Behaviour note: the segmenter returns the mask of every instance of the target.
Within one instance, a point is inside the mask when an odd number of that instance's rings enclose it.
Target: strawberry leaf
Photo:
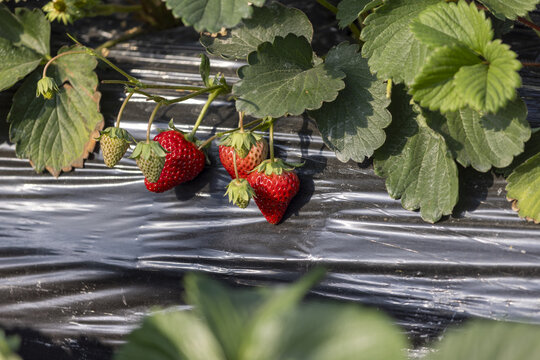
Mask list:
[[[477,9],[474,3],[468,4],[463,0],[457,3],[442,3],[427,9],[412,23],[411,28],[416,37],[426,45],[435,50],[429,58],[415,79],[411,91],[415,100],[425,107],[443,112],[454,111],[468,106],[480,112],[495,112],[516,97],[516,89],[522,84],[518,72],[521,67],[516,55],[506,44],[502,44],[500,40],[493,40],[493,32],[490,21],[486,19],[484,13]]]
[[[351,159],[357,162],[362,162],[367,157],[371,156],[376,149],[383,145],[386,137],[383,129],[391,123],[391,116],[386,108],[390,102],[386,97],[386,85],[370,73],[367,62],[358,52],[358,45],[351,45],[343,43],[329,51],[325,61],[327,65],[341,71],[346,74],[345,82],[346,88],[340,91],[336,100],[330,103],[324,103],[320,109],[310,112],[310,116],[316,120],[324,141],[330,149],[334,150],[339,160],[345,162]]]
[[[239,69],[240,81],[233,86],[233,94],[238,97],[236,104],[237,110],[256,117],[263,117],[267,116],[280,117],[287,114],[298,115],[305,111],[320,108],[324,102],[333,101],[344,86],[343,78],[344,74],[320,62],[314,63],[313,52],[309,43],[304,37],[299,37],[290,33],[286,38],[277,37],[273,43],[266,42],[260,45],[257,51],[250,54],[248,58],[248,65]]]
[[[468,4],[464,1],[456,3],[440,3],[421,12],[415,20],[413,20],[410,27],[416,38],[431,48],[450,45],[461,45],[469,48],[476,52],[482,52],[485,45],[493,39],[494,34],[491,23],[486,17],[485,13],[477,9],[474,3]]]
[[[537,340],[540,336],[540,328],[536,325],[511,323],[500,321],[493,321],[477,320],[467,324],[462,328],[449,331],[438,345],[434,351],[429,353],[424,359],[427,360],[447,360],[464,359],[487,360],[517,360],[536,359],[540,351],[540,342]]]
[[[99,105],[100,93],[96,91],[98,81],[94,69],[97,63],[94,57],[86,54],[72,54],[58,59],[50,66],[47,75],[55,79],[56,84],[63,84],[58,92],[49,100],[36,96],[36,84],[41,77],[41,73],[35,72],[26,79],[14,96],[12,106],[7,119],[10,124],[10,138],[16,145],[17,156],[28,158],[38,174],[46,168],[53,176],[58,176],[61,171],[68,171],[75,167],[82,167],[84,160],[93,149],[100,130],[104,127],[103,117],[99,112]],[[68,51],[70,48],[63,48],[59,52]]]
[[[390,108],[393,117],[392,124],[386,129],[387,140],[383,147],[377,150],[374,157],[374,167],[376,174],[386,178],[386,187],[391,197],[396,199],[400,198],[404,208],[410,210],[420,209],[421,216],[424,220],[432,223],[437,221],[444,215],[450,214],[458,199],[458,175],[456,165],[446,145],[444,138],[427,125],[426,121],[431,122],[433,117],[441,116],[440,114],[424,111],[418,106],[410,103],[410,97],[405,94],[403,87],[395,87],[393,93]]]
[[[2,65],[0,68],[0,91],[10,88],[18,81],[30,73],[39,65],[41,61],[49,52],[49,46],[50,26],[43,13],[39,10],[30,10],[23,8],[16,9],[14,14],[9,11],[5,5],[0,4],[0,42],[0,62]]]
[[[13,86],[18,81],[23,78],[35,69],[40,64],[42,57],[33,51],[25,47],[17,47],[12,45],[12,43],[5,39],[0,38],[0,61],[2,65],[0,69],[0,92]]]
[[[534,10],[539,2],[538,0],[478,0],[482,3],[499,18],[506,18],[514,20],[518,17],[527,15],[527,13]]]
[[[204,35],[201,38],[201,42],[206,48],[209,53],[227,58],[240,59],[245,59],[251,51],[256,51],[258,46],[266,41],[273,42],[276,36],[286,37],[290,33],[300,36],[304,36],[310,43],[313,35],[313,27],[306,15],[301,11],[297,9],[287,7],[276,2],[261,8],[253,8],[253,14],[250,19],[246,19],[225,38],[216,38]]]
[[[373,9],[378,6],[382,5],[383,1],[381,0],[341,0],[337,7],[337,12],[336,17],[339,21],[339,26],[342,28],[346,27],[352,23],[361,15]]]
[[[514,158],[514,159],[510,165],[504,168],[500,169],[495,169],[496,172],[503,175],[503,176],[508,177],[516,167],[517,167],[533,156],[540,152],[540,128],[534,128],[531,137],[525,145],[525,148],[523,152]]]
[[[425,60],[430,52],[427,46],[416,39],[410,29],[410,23],[420,12],[432,5],[437,4],[440,0],[397,0],[388,1],[365,19],[365,27],[362,31],[361,36],[365,43],[362,49],[362,55],[367,58],[371,70],[381,79],[385,80],[390,78],[397,83],[404,82],[410,85],[414,79],[415,74],[419,72]]]
[[[471,66],[481,63],[481,61],[475,53],[469,49],[465,47],[457,45],[437,48],[432,54],[416,78],[410,92],[421,105],[427,107],[432,110],[439,110],[442,112],[455,111],[467,106],[466,101],[457,90],[454,78],[462,67]]]
[[[115,356],[114,360],[169,360],[173,359],[198,360],[222,360],[226,359],[216,339],[205,323],[192,314],[181,311],[167,311],[147,317],[143,322],[141,327],[127,336],[127,344],[123,346]]]
[[[23,46],[34,51],[38,54],[45,56],[49,54],[50,32],[50,25],[45,16],[39,9],[30,10],[26,8],[16,8],[14,14],[9,11],[5,5],[0,4],[0,22],[2,25],[0,28],[0,37],[10,41],[16,46]]]
[[[507,192],[507,198],[514,201],[513,207],[519,214],[519,216],[538,223],[540,222],[540,152],[530,158],[514,170],[507,179],[508,183],[506,188]]]
[[[516,99],[494,114],[490,113],[482,114],[468,108],[446,114],[446,119],[441,117],[433,117],[430,125],[442,134],[445,138],[449,148],[459,163],[466,167],[471,165],[477,170],[483,172],[490,170],[492,166],[499,167],[509,166],[515,156],[523,152],[525,142],[529,139],[531,132],[530,127],[526,119],[527,115],[527,109],[525,103],[520,99]]]
[[[180,18],[185,25],[194,27],[196,31],[208,31],[212,33],[218,32],[223,28],[230,28],[236,26],[244,18],[249,18],[253,12],[252,5],[261,6],[264,4],[264,0],[172,0],[165,0],[166,5],[172,12],[175,17]]]

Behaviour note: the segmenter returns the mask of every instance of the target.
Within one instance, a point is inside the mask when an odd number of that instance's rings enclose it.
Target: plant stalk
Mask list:
[[[201,149],[204,148],[204,147],[217,138],[221,137],[227,134],[232,133],[239,130],[239,128],[229,130],[218,133],[207,139],[197,148]],[[258,120],[254,120],[249,123],[245,125],[247,127],[263,120],[261,119],[256,119]],[[260,124],[255,127],[251,129],[250,130],[250,131],[254,131]]]
[[[337,14],[338,8],[331,4],[326,0],[316,0],[317,2],[318,3],[333,13],[334,15]]]
[[[236,150],[233,149],[233,163],[235,174],[235,178],[238,184],[239,180],[239,174],[237,168]]]
[[[42,77],[46,77],[47,70],[50,65],[56,60],[61,57],[68,55],[81,54],[86,53],[86,51],[82,50],[71,50],[73,51],[69,51],[61,53],[53,57],[48,61],[44,67]]]
[[[243,122],[245,113],[244,112],[240,112],[239,115],[239,119],[238,126],[240,130],[241,133],[245,132],[244,131],[244,127]]]
[[[127,96],[124,100],[118,113],[116,122],[115,127],[119,128],[120,123],[123,112],[127,104],[133,95],[134,93],[132,92],[127,95]]]
[[[527,67],[540,67],[540,63],[532,62],[522,62],[522,66]]]
[[[270,161],[272,164],[275,160],[274,155],[274,119],[271,119],[270,122],[269,135],[269,139],[270,157]]]
[[[220,93],[222,89],[218,89],[218,90],[213,91],[208,98],[208,99],[201,111],[190,134],[190,137],[194,137],[198,128],[202,122],[203,119],[210,105],[214,100]]]
[[[163,104],[163,102],[159,102],[154,109],[149,119],[146,136],[146,143],[148,144],[150,141],[150,135],[151,127],[158,110]]]

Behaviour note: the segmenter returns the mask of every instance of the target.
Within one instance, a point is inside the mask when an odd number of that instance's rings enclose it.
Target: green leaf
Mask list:
[[[35,69],[40,64],[42,57],[33,51],[25,47],[19,47],[13,46],[11,42],[0,37],[0,61],[2,65],[0,68],[0,92],[13,86],[18,81],[23,78]]]
[[[59,175],[61,171],[69,171],[73,167],[82,167],[84,160],[92,150],[95,144],[95,140],[103,126],[103,118],[99,111],[99,105],[100,93],[96,91],[98,80],[94,72],[97,62],[95,58],[86,54],[72,54],[58,59],[50,66],[47,75],[55,79],[56,84],[63,84],[51,100],[46,100],[42,97],[36,97],[36,84],[41,77],[41,73],[35,72],[26,79],[14,96],[13,103],[8,118],[10,124],[10,138],[16,145],[16,152],[18,156],[28,158],[38,173],[46,169],[55,176]],[[70,50],[63,48],[60,52]]]
[[[441,0],[396,0],[388,1],[365,19],[365,27],[362,31],[361,37],[365,42],[362,51],[362,55],[367,58],[372,72],[376,73],[380,79],[391,79],[396,83],[404,82],[409,85],[421,68],[430,52],[427,46],[416,39],[411,31],[410,26],[411,21],[417,17],[420,12],[432,5],[439,3]]]
[[[258,46],[264,42],[273,42],[276,36],[286,37],[290,32],[299,36],[303,36],[311,42],[313,34],[313,27],[306,15],[301,11],[297,9],[284,6],[277,2],[261,8],[254,8],[252,17],[249,19],[244,19],[240,26],[232,30],[229,36],[222,38],[216,38],[204,35],[201,38],[201,42],[206,48],[209,53],[227,58],[240,59],[245,59],[251,51],[256,51]]]
[[[507,198],[514,201],[513,208],[518,212],[520,217],[523,217],[536,223],[540,223],[540,152],[530,158],[515,169],[507,179],[508,183],[506,188],[507,192]]]
[[[392,359],[405,360],[403,349],[408,347],[404,337],[387,318],[374,311],[367,311],[356,306],[320,303],[298,304],[312,285],[319,280],[324,272],[315,270],[293,285],[269,290],[262,293],[262,289],[240,290],[230,289],[204,277],[190,274],[186,280],[186,290],[189,302],[195,305],[195,310],[214,333],[224,349],[228,348],[226,359],[249,360],[255,359],[262,360],[289,359],[322,360],[330,359],[343,360],[356,359],[360,353],[367,359],[374,360]]]
[[[2,25],[0,28],[0,37],[10,41],[16,46],[23,46],[28,48],[43,56],[49,55],[50,29],[50,25],[43,13],[38,9],[30,10],[26,8],[19,8],[15,9],[15,14],[11,13],[5,5],[0,4],[0,22]]]
[[[390,102],[386,97],[386,85],[371,74],[366,60],[362,58],[358,52],[358,45],[350,45],[344,42],[329,51],[325,61],[328,66],[344,72],[346,76],[345,81],[345,89],[340,91],[336,100],[330,103],[326,103],[318,110],[310,112],[310,116],[316,120],[324,141],[330,149],[334,150],[339,160],[345,162],[351,159],[357,162],[362,162],[366,157],[370,157],[376,149],[383,145],[386,137],[383,129],[391,123],[391,116],[387,108]]]
[[[430,353],[424,358],[427,360],[454,360],[458,359],[491,360],[530,360],[537,359],[540,352],[540,327],[536,325],[507,323],[499,321],[475,321],[468,324],[463,328],[455,329],[449,332],[437,347],[436,351]]]
[[[432,48],[456,44],[465,46],[477,52],[482,52],[485,45],[491,41],[494,35],[490,21],[486,17],[484,12],[477,9],[475,3],[468,4],[463,0],[456,3],[441,3],[431,7],[421,12],[417,18],[411,24],[411,29],[417,39]]]
[[[206,87],[210,87],[211,86],[211,82],[209,78],[210,76],[210,61],[208,57],[204,54],[200,54],[201,60],[201,62],[199,68],[199,72],[201,76],[201,78]]]
[[[222,285],[203,276],[195,274],[186,275],[185,284],[188,304],[189,303],[195,306],[195,310],[204,321],[220,344],[227,359],[234,359],[238,357],[238,353],[246,332],[245,326],[249,322],[259,303],[263,302],[264,294],[256,292],[252,290],[234,291]]]
[[[43,13],[39,10],[30,10],[23,8],[17,8],[14,15],[5,5],[0,4],[0,42],[0,62],[2,65],[0,68],[0,92],[12,86],[18,81],[33,71],[40,63],[44,56],[48,55],[49,49],[50,26]]]
[[[285,359],[320,360],[344,360],[359,359],[382,360],[406,360],[403,349],[407,347],[405,339],[386,317],[379,313],[359,308],[354,305],[315,303],[301,305],[278,320],[269,319],[265,324],[265,332],[252,339],[250,351],[245,353],[243,360],[254,359],[264,360]]]
[[[342,29],[346,27],[358,19],[358,17],[364,14],[378,6],[382,5],[383,1],[381,0],[343,0],[338,3],[336,17],[339,21],[339,25]]]
[[[197,32],[208,31],[212,33],[218,32],[223,28],[230,28],[236,26],[244,18],[249,18],[252,13],[252,8],[251,4],[258,6],[264,5],[264,0],[170,0],[165,0],[167,6],[172,12],[175,17],[182,18],[183,23],[188,26],[193,26]]]
[[[419,101],[422,106],[427,107],[432,110],[439,110],[442,112],[455,111],[467,106],[466,99],[463,98],[456,88],[456,84],[454,80],[455,75],[459,72],[462,67],[476,65],[481,62],[477,55],[469,49],[465,47],[457,45],[437,48],[432,54],[423,68],[421,73],[418,74],[410,91],[416,101]]]
[[[454,111],[469,106],[480,112],[495,112],[516,97],[516,88],[522,84],[518,72],[522,65],[513,51],[499,40],[493,40],[493,32],[490,21],[472,2],[469,6],[464,0],[457,3],[443,3],[425,10],[419,16],[411,25],[411,29],[418,39],[435,50],[414,81],[411,91],[415,100],[420,102],[422,106],[443,112]]]
[[[141,327],[128,335],[127,342],[119,351],[115,357],[115,360],[220,360],[226,359],[216,339],[206,325],[192,314],[181,311],[168,311],[155,314],[145,319]]]
[[[294,115],[302,114],[306,110],[319,109],[323,103],[335,100],[339,90],[344,89],[343,73],[335,70],[322,63],[314,65],[313,52],[309,43],[304,37],[299,37],[291,33],[286,38],[276,37],[274,44],[266,42],[260,45],[257,51],[250,54],[248,58],[248,65],[239,69],[240,81],[233,86],[233,94],[238,97],[236,104],[236,109],[256,117],[263,117],[267,116],[280,117],[287,114]]]
[[[531,135],[530,127],[527,121],[527,109],[525,103],[520,99],[516,99],[496,113],[482,114],[468,108],[446,114],[446,119],[439,117],[433,117],[429,125],[441,133],[445,138],[449,148],[459,163],[465,167],[472,165],[477,170],[483,172],[490,170],[492,166],[499,167],[504,167],[510,164],[515,156],[523,152],[525,143]]]
[[[538,0],[478,0],[482,3],[491,11],[500,18],[506,18],[514,20],[518,17],[527,15],[529,12],[534,10],[539,2]]]
[[[525,148],[523,152],[514,158],[514,159],[510,165],[504,168],[500,169],[495,169],[496,172],[506,177],[510,175],[513,170],[531,157],[535,155],[540,152],[540,128],[534,128],[531,137],[525,145]]]
[[[20,345],[20,337],[14,336],[6,337],[4,331],[0,329],[0,360],[21,360],[21,358],[14,352],[19,349]]]
[[[425,124],[441,114],[423,111],[415,104],[411,105],[409,96],[405,95],[403,87],[394,87],[390,109],[393,117],[392,124],[386,129],[387,140],[383,147],[377,150],[374,157],[374,167],[376,174],[386,178],[386,186],[390,196],[396,199],[400,198],[404,208],[410,210],[420,209],[421,216],[424,220],[432,223],[437,221],[444,215],[450,214],[458,199],[458,177],[457,168],[443,137]]]
[[[481,63],[471,66],[462,67],[455,75],[455,82],[456,90],[469,106],[479,111],[495,112],[502,107],[510,100],[516,98],[517,94],[516,89],[521,86],[521,78],[518,72],[521,68],[521,64],[517,59],[517,54],[510,50],[508,45],[502,44],[500,40],[496,40],[486,45],[483,54],[486,60]]]

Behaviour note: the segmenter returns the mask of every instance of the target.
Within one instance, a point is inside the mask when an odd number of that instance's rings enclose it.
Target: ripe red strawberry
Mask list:
[[[263,162],[252,172],[247,176],[247,180],[255,192],[255,201],[261,212],[269,223],[276,224],[281,220],[291,200],[298,193],[300,182],[298,177],[294,171],[294,167],[284,163],[281,159],[277,159],[273,162],[267,160]]]
[[[268,154],[268,144],[264,138],[257,134],[249,132],[236,132],[231,134],[220,143],[219,150],[220,161],[231,177],[234,179],[235,175],[233,160],[233,154],[236,150],[236,159],[239,178],[246,178],[249,172],[253,170],[257,166],[264,160],[265,160]]]
[[[187,140],[182,132],[174,129],[174,125],[170,124],[171,130],[162,132],[154,137],[154,141],[159,142],[168,152],[165,159],[165,164],[160,176],[156,182],[151,182],[145,179],[146,188],[150,191],[159,193],[169,190],[182,183],[193,179],[204,169],[206,158],[202,150],[199,150],[195,144]]]

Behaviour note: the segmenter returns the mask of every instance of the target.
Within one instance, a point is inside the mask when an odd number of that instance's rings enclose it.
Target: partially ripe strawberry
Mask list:
[[[130,143],[129,133],[124,129],[113,127],[109,127],[102,131],[97,139],[100,143],[105,165],[110,168],[114,167],[126,153]]]
[[[148,142],[139,142],[130,157],[136,160],[137,165],[145,177],[145,182],[148,181],[155,182],[160,177],[165,161],[166,152],[160,144],[154,141]]]
[[[254,200],[261,212],[269,223],[276,224],[282,219],[291,200],[297,193],[299,189],[300,181],[294,170],[294,166],[285,163],[278,158],[273,161],[267,160],[262,163],[252,172],[247,176],[247,180],[253,189],[255,194]]]
[[[154,140],[161,144],[168,152],[165,158],[165,163],[159,179],[156,181],[145,180],[146,188],[150,191],[159,193],[169,190],[182,183],[194,179],[204,168],[206,160],[204,152],[197,147],[193,142],[187,140],[182,132],[174,128],[172,122],[169,126],[173,129],[162,132],[154,137]]]
[[[239,178],[246,178],[249,172],[259,165],[268,156],[268,144],[264,138],[258,134],[250,132],[235,132],[226,137],[221,143],[219,150],[220,161],[231,177],[234,179],[235,175],[233,159],[233,154],[236,150],[236,159]]]

